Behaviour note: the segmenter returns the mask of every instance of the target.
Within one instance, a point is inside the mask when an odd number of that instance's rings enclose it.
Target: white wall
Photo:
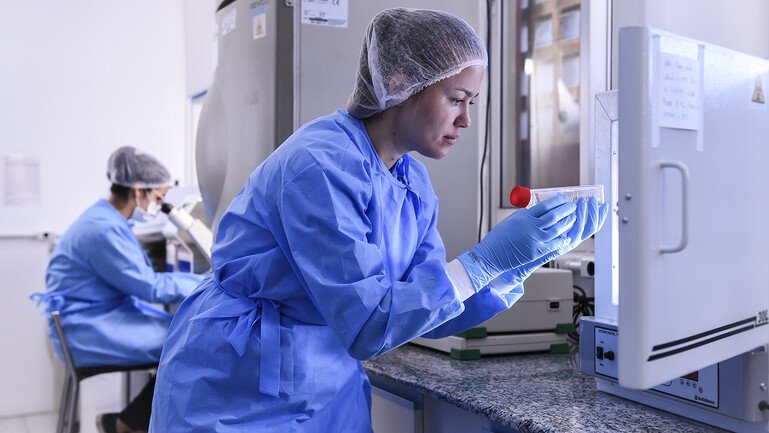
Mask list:
[[[766,24],[769,19],[769,1],[761,0],[613,0],[613,45],[612,88],[616,88],[617,70],[618,28],[631,25],[646,25],[746,53],[769,59],[769,28]]]
[[[40,204],[16,206],[4,204],[5,188],[0,184],[0,244],[3,278],[0,290],[0,416],[55,409],[60,391],[53,388],[50,370],[61,366],[50,358],[44,323],[27,297],[28,293],[44,290],[45,249],[34,241],[19,242],[1,235],[47,231],[61,233],[89,205],[99,198],[107,196],[109,186],[105,176],[107,158],[116,147],[129,144],[148,151],[165,163],[173,175],[183,181],[186,98],[184,68],[184,25],[183,0],[150,1],[46,0],[15,1],[0,0],[0,172],[0,183],[4,180],[4,154],[20,154],[40,158]],[[84,429],[94,425],[90,419],[83,422]],[[110,397],[118,392],[107,389]]]
[[[40,157],[41,164],[42,207],[29,209],[4,206],[0,210],[3,231],[49,229],[60,233],[91,202],[107,193],[106,162],[110,153],[120,145],[130,144],[152,153],[165,163],[175,177],[182,175],[185,111],[183,22],[181,0],[113,2],[80,0],[14,2],[9,0],[0,0],[0,95],[0,153],[20,153]]]

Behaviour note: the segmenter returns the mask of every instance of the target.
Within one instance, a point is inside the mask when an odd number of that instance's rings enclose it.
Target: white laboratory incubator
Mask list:
[[[769,201],[762,199],[761,188],[767,184],[769,117],[762,86],[769,78],[769,61],[643,26],[620,29],[618,90],[597,95],[595,102],[596,183],[605,184],[607,198],[613,206],[609,219],[596,238],[595,316],[583,318],[580,325],[580,352],[582,372],[596,377],[597,389],[733,431],[769,432],[769,365],[767,361],[769,294],[769,226],[762,221],[769,212]]]

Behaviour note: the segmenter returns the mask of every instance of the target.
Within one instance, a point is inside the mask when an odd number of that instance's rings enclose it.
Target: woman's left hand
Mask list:
[[[571,229],[567,232],[566,236],[572,240],[569,244],[555,251],[549,253],[537,259],[505,272],[500,276],[508,285],[513,286],[520,284],[530,276],[532,272],[555,258],[572,250],[582,242],[592,236],[600,230],[608,215],[609,208],[607,204],[598,205],[597,201],[591,197],[588,201],[581,197],[577,202],[577,208],[575,212],[576,220]]]
[[[594,197],[590,197],[589,199],[581,198],[577,201],[577,207],[575,214],[577,219],[571,229],[567,232],[567,236],[571,239],[572,242],[558,250],[560,256],[572,250],[585,240],[589,238],[599,231],[607,218],[610,206],[606,203],[599,205]]]

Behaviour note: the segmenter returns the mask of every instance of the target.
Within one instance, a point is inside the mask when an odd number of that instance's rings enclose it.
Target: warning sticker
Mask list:
[[[748,104],[750,109],[765,111],[769,110],[769,105],[766,100],[767,96],[766,91],[764,87],[769,81],[769,74],[765,73],[756,72],[753,79],[750,79],[746,84],[746,90],[745,88],[746,96],[750,97]]]
[[[765,103],[764,92],[763,92],[761,76],[756,77],[752,98],[752,102],[763,104]]]
[[[253,17],[253,39],[255,40],[264,37],[266,34],[266,14],[260,14]]]

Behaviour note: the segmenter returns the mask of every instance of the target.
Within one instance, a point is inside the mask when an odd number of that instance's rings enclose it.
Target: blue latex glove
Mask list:
[[[559,255],[566,253],[572,250],[582,242],[592,236],[600,230],[608,215],[609,211],[609,206],[607,203],[599,205],[595,199],[592,197],[587,200],[580,198],[577,203],[577,209],[575,213],[577,220],[566,235],[571,239],[571,243],[558,250]]]
[[[460,261],[466,269],[476,291],[481,289],[504,272],[516,268],[567,247],[572,241],[567,237],[567,233],[573,226],[577,218],[574,213],[578,206],[568,201],[566,196],[559,194],[529,209],[522,209],[515,212],[496,225],[479,243],[458,257]]]
[[[537,269],[543,265],[551,261],[560,255],[561,255],[560,249],[556,249],[532,261],[511,270],[506,271],[499,276],[511,289],[521,284]]]
[[[607,217],[609,209],[608,204],[598,205],[597,201],[592,197],[588,200],[581,198],[577,201],[575,213],[576,218],[575,222],[566,234],[571,241],[566,245],[528,263],[522,265],[514,269],[505,272],[500,276],[509,286],[516,286],[522,283],[535,270],[559,256],[570,251],[600,230]]]

